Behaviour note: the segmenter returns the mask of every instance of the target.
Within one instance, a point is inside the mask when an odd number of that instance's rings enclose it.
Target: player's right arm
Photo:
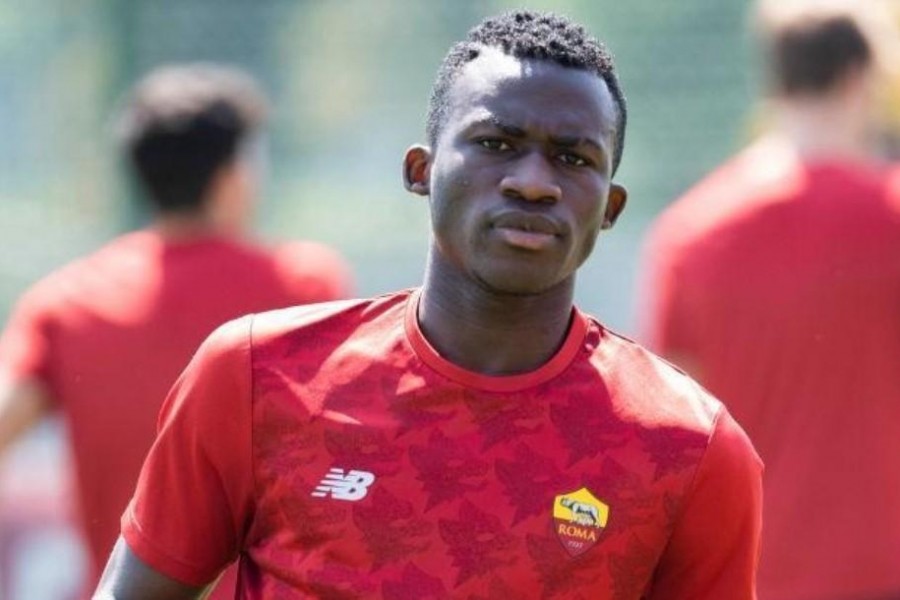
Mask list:
[[[251,316],[223,325],[205,341],[172,389],[161,410],[157,437],[144,463],[134,495],[122,518],[121,538],[110,559],[95,598],[141,600],[196,598],[237,556],[243,546],[246,526],[252,519],[253,507],[251,377],[249,325]]]

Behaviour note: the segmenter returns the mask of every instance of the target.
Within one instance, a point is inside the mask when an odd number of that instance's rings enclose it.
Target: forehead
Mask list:
[[[491,117],[523,127],[549,128],[555,133],[598,137],[610,142],[615,133],[617,108],[606,84],[600,76],[586,70],[565,67],[549,61],[530,59],[518,59],[493,48],[483,48],[481,55],[464,66],[451,87],[448,97],[448,129],[464,128],[470,123]]]

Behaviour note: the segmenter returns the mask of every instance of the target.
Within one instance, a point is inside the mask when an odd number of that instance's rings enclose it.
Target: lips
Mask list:
[[[491,228],[500,239],[508,245],[520,249],[535,251],[546,249],[556,243],[558,237],[562,235],[563,230],[562,226],[552,219],[543,215],[520,212],[506,212],[496,216],[491,222]]]
[[[506,212],[498,215],[491,220],[491,226],[495,229],[506,229],[554,236],[558,236],[562,234],[562,227],[554,220],[544,215],[517,211],[515,212]]]

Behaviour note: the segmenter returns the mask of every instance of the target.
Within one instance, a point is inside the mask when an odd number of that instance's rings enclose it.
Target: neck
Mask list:
[[[418,311],[419,324],[426,338],[444,358],[468,370],[490,375],[506,375],[531,371],[549,361],[564,342],[572,316],[574,281],[569,279],[542,293],[527,295],[514,295],[492,290],[453,268],[444,268],[433,251],[430,255]]]
[[[803,159],[809,160],[834,158],[855,160],[864,159],[872,155],[872,143],[865,110],[857,109],[854,99],[841,96],[831,96],[820,98],[783,99],[776,102],[775,109],[776,128]]]
[[[203,213],[191,214],[178,214],[165,213],[156,215],[150,227],[157,232],[165,239],[171,241],[184,241],[196,238],[225,235],[221,228],[214,221]]]

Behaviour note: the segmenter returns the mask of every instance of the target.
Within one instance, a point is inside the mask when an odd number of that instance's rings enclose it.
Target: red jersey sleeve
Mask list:
[[[187,585],[202,586],[212,581],[223,568],[238,555],[252,510],[253,486],[251,447],[250,316],[222,326],[205,341],[172,389],[161,410],[157,438],[146,459],[137,484],[135,494],[122,518],[122,534],[133,552],[154,569]]]
[[[744,432],[723,408],[719,415],[708,447],[699,467],[655,576],[649,600],[754,600],[756,596],[756,575],[760,545],[762,500],[762,463]]]
[[[28,379],[36,379],[49,386],[50,380],[52,320],[37,290],[33,289],[25,294],[17,303],[0,338],[0,373],[13,381],[20,381]]]

